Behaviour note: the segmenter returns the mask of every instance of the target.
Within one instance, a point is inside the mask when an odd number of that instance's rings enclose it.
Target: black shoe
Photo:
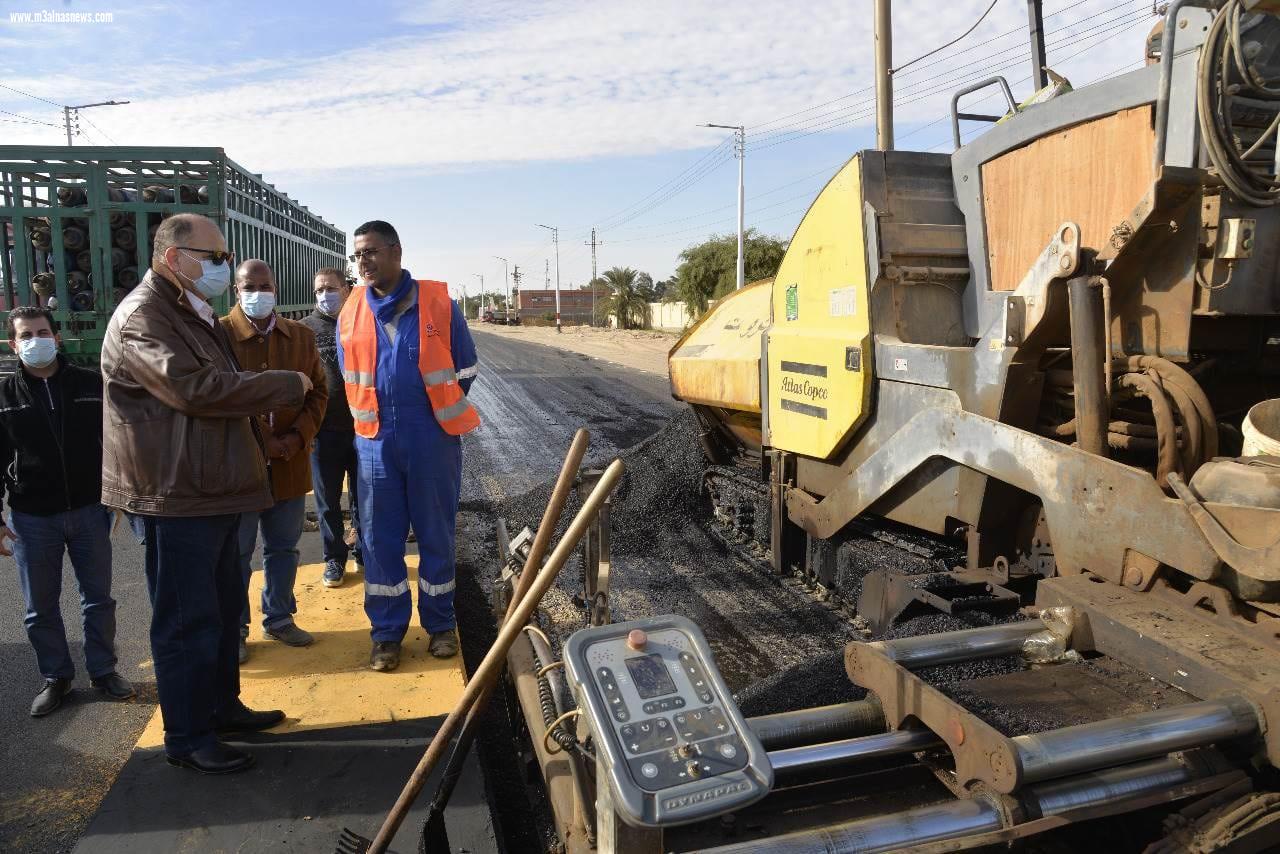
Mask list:
[[[126,700],[132,698],[135,694],[134,688],[130,682],[115,672],[111,672],[102,676],[91,679],[91,685],[100,692],[115,700]]]
[[[372,646],[370,664],[371,669],[381,672],[388,672],[396,669],[400,661],[401,643],[394,641],[375,642]]]
[[[322,576],[322,582],[325,587],[330,588],[340,587],[343,583],[344,569],[342,564],[334,559],[330,559],[325,562],[325,567]]]
[[[246,638],[242,637],[239,639],[238,650],[238,663],[242,665],[247,662],[249,655]]]
[[[460,648],[456,629],[451,628],[442,632],[430,634],[429,651],[432,656],[438,658],[449,658],[455,656]]]
[[[215,731],[220,734],[254,732],[269,729],[284,721],[286,715],[280,710],[254,711],[240,703],[240,708],[215,721]]]
[[[31,706],[30,713],[32,717],[42,717],[51,713],[61,706],[63,698],[72,690],[72,681],[68,679],[46,679],[44,686],[34,699]]]
[[[225,744],[218,742],[209,747],[198,749],[182,756],[166,755],[168,764],[178,767],[188,768],[203,774],[212,775],[228,774],[246,770],[255,763],[252,755]]]

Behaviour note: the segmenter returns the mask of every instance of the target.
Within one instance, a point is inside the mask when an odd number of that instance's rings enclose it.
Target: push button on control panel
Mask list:
[[[666,718],[657,718],[621,727],[619,733],[626,748],[630,753],[641,754],[676,746],[677,740],[674,729]]]
[[[682,738],[693,741],[726,735],[730,732],[730,726],[720,709],[716,707],[710,707],[682,713],[675,715],[673,719],[678,733]]]
[[[711,703],[715,699],[709,683],[696,658],[687,652],[681,652],[679,658],[684,672],[688,677],[699,700],[704,703]]]
[[[643,706],[644,713],[651,715],[683,708],[685,707],[686,703],[682,697],[675,696],[647,702]]]
[[[630,714],[614,677],[612,670],[607,667],[600,667],[597,672],[600,686],[613,719],[620,723],[625,723],[630,720]]]

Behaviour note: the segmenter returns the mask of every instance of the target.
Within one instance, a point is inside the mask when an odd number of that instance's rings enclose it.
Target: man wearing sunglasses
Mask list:
[[[239,618],[244,598],[238,561],[239,514],[264,510],[273,504],[263,442],[254,417],[281,407],[299,407],[313,384],[307,375],[289,370],[241,371],[210,302],[222,296],[230,281],[232,260],[216,223],[196,214],[179,214],[164,220],[154,236],[151,269],[114,311],[103,344],[101,365],[104,383],[102,503],[126,511],[139,520],[145,547],[145,570],[153,611],[150,635],[168,763],[211,775],[241,771],[252,765],[253,756],[221,742],[218,735],[267,729],[283,720],[283,711],[251,711],[239,700]]]
[[[479,427],[479,416],[465,397],[477,370],[476,350],[464,319],[450,298],[444,282],[416,280],[403,267],[399,236],[389,223],[374,220],[356,228],[354,261],[365,284],[354,289],[339,314],[339,359],[356,435],[359,521],[365,566],[365,607],[372,626],[370,668],[379,671],[395,670],[413,610],[405,559],[406,536],[411,525],[418,541],[418,612],[433,656],[444,658],[458,654],[454,600],[455,581],[455,525],[461,481],[461,436]]]

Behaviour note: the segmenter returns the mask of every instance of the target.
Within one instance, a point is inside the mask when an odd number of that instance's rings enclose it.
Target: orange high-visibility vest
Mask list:
[[[452,304],[445,282],[420,279],[417,303],[419,346],[418,367],[436,419],[445,433],[460,436],[480,427],[480,419],[458,382],[450,346],[451,334]],[[374,438],[380,429],[376,386],[377,348],[376,317],[366,301],[367,285],[353,288],[339,316],[340,345],[343,349],[345,390],[357,435]]]

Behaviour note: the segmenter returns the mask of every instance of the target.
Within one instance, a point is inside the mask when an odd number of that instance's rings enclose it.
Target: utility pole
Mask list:
[[[592,254],[592,274],[590,286],[592,297],[592,326],[596,326],[596,282],[598,277],[597,266],[597,246],[601,244],[597,240],[597,229],[593,227],[591,233],[591,240],[588,242],[584,242],[584,245],[590,245]]]
[[[708,123],[701,126],[711,128],[729,129],[735,131],[735,155],[739,162],[738,177],[737,217],[738,233],[736,276],[736,289],[741,289],[744,285],[744,275],[745,269],[744,256],[744,183],[745,145],[745,126],[734,126]],[[889,0],[877,0],[885,3]]]
[[[1045,66],[1047,64],[1042,9],[1042,0],[1027,0],[1027,5],[1034,87],[1037,92],[1049,85]]]
[[[504,297],[506,301],[505,309],[509,311],[511,307],[511,298],[508,268],[508,259],[498,256],[491,256],[504,262]]]
[[[475,273],[472,275],[480,279],[480,307],[483,308],[486,294],[484,283],[484,276],[480,273]]]
[[[464,282],[461,287],[462,289],[462,311],[464,318],[464,322],[468,320],[467,313],[467,290]]]
[[[514,265],[512,276],[513,299],[518,302],[519,298],[519,283],[521,279],[521,275],[518,265]],[[516,310],[516,320],[519,321],[519,310],[518,306],[513,306]]]
[[[539,224],[534,224],[551,231],[553,242],[555,249],[556,267],[555,286],[555,320],[557,333],[561,332],[560,276],[558,242],[558,227]]]
[[[894,146],[892,78],[892,31],[891,0],[874,0],[874,13],[873,17],[876,105],[877,148],[881,150],[892,150]]]
[[[64,122],[68,146],[73,146],[73,113],[74,115],[75,134],[79,135],[78,114],[79,110],[95,107],[105,106],[128,105],[131,101],[113,101],[76,105],[64,105]]]

